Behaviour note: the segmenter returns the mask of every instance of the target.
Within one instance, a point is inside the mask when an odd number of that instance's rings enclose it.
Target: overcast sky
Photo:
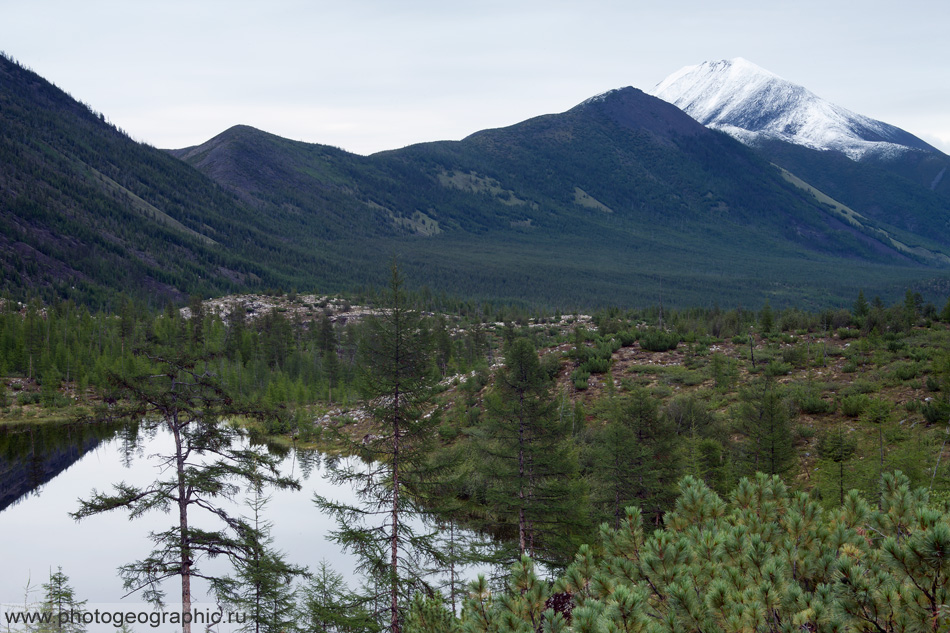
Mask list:
[[[235,124],[246,124],[292,139],[333,145],[364,154],[430,140],[459,139],[481,129],[510,125],[537,115],[563,111],[598,93],[630,85],[647,91],[679,67],[741,56],[846,108],[898,126],[950,153],[950,10],[945,0],[872,1],[680,0],[675,2],[590,0],[580,2],[517,0],[466,2],[452,0],[218,1],[196,0],[0,0],[0,49],[101,113],[136,139],[167,149],[199,144]]]

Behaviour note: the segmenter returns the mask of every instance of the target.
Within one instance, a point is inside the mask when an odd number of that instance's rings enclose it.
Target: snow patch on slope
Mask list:
[[[916,137],[896,127],[852,112],[822,99],[803,87],[788,81],[742,58],[735,58],[686,67],[672,74],[655,87],[651,94],[675,105],[704,125],[721,130],[751,146],[764,139],[777,139],[819,150],[837,150],[856,160],[872,154],[882,156],[898,155],[912,148],[930,151],[934,149]]]

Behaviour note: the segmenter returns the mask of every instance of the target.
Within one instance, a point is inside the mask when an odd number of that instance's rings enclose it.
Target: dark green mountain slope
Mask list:
[[[778,141],[768,141],[757,148],[764,156],[865,216],[907,232],[928,238],[944,246],[950,244],[950,157],[938,152],[908,151],[899,156],[877,157],[872,156],[856,161],[836,152],[821,151]]]
[[[707,130],[674,107],[634,89],[615,90],[561,114],[540,117],[503,129],[481,131],[459,142],[429,143],[363,158],[326,146],[295,142],[240,125],[199,146],[166,153],[135,142],[87,108],[31,72],[5,59],[0,62],[0,262],[3,290],[23,294],[32,291],[102,302],[119,290],[157,298],[269,288],[339,290],[385,282],[387,262],[396,254],[413,285],[458,296],[565,306],[650,304],[660,299],[669,304],[791,302],[824,305],[852,300],[858,287],[893,298],[910,285],[932,296],[945,291],[947,243],[939,232],[916,233],[917,224],[867,212],[857,224],[804,187],[796,186],[762,156],[724,135]]]
[[[764,293],[781,302],[806,297],[819,305],[854,296],[856,285],[893,295],[908,284],[944,274],[929,267],[938,264],[943,245],[910,235],[926,247],[917,252],[900,251],[888,236],[910,237],[891,225],[870,218],[857,228],[787,181],[775,167],[730,137],[708,130],[671,105],[629,87],[593,99],[565,113],[540,117],[507,128],[479,132],[461,141],[428,143],[362,158],[321,146],[296,143],[247,128],[235,128],[199,147],[175,152],[242,197],[279,202],[294,197],[301,213],[328,214],[321,201],[336,195],[350,218],[367,252],[398,252],[411,279],[457,294],[572,305],[603,302],[640,303],[664,298],[665,302],[759,301]]]
[[[48,296],[73,296],[86,301],[107,301],[119,290],[148,297],[178,299],[192,292],[207,294],[254,288],[285,286],[312,278],[297,271],[317,268],[327,260],[312,249],[299,249],[268,230],[269,225],[281,220],[281,209],[269,208],[265,213],[242,202],[195,169],[157,149],[134,142],[98,115],[37,75],[0,56],[0,263],[2,290],[20,294],[37,291]]]

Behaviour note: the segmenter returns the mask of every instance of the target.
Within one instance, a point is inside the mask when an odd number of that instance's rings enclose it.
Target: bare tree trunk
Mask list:
[[[185,457],[182,443],[181,430],[176,416],[168,423],[175,439],[176,462],[178,485],[178,497],[180,540],[181,572],[181,591],[182,629],[183,633],[191,633],[191,567],[192,563],[190,553],[187,510],[188,502],[185,480]]]
[[[398,575],[398,525],[399,475],[399,390],[398,385],[394,395],[393,436],[393,485],[391,549],[391,603],[390,607],[391,615],[391,633],[399,633],[400,629],[398,615],[398,586],[399,582]]]
[[[519,425],[519,451],[518,455],[519,463],[519,547],[521,557],[525,554],[527,547],[527,531],[525,511],[526,498],[525,493],[525,481],[524,446],[524,424],[522,421]]]

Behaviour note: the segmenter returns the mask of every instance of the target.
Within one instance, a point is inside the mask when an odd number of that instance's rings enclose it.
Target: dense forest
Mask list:
[[[235,587],[262,572],[300,581],[274,584],[287,606],[279,620],[259,618],[268,631],[299,625],[304,630],[671,630],[945,630],[950,466],[946,451],[950,414],[950,302],[940,310],[911,291],[894,306],[858,294],[850,310],[694,309],[601,310],[591,316],[550,314],[458,302],[448,311],[427,294],[405,294],[397,274],[390,293],[371,298],[288,295],[232,297],[153,312],[129,297],[116,315],[69,303],[5,302],[0,313],[0,407],[4,424],[114,421],[133,412],[144,419],[170,405],[138,378],[168,376],[173,386],[189,374],[203,390],[189,400],[173,399],[175,411],[192,411],[199,427],[207,411],[244,420],[238,432],[263,440],[316,445],[333,455],[359,455],[380,469],[362,509],[322,501],[322,508],[340,519],[339,541],[360,556],[374,591],[349,589],[330,568],[311,574],[257,551],[259,567],[239,568]],[[409,515],[468,528],[446,540],[405,527]],[[466,588],[449,569],[474,560],[496,571]],[[379,527],[353,521],[368,508],[390,508]],[[362,476],[343,460],[330,471],[339,478]],[[230,394],[223,409],[217,393]]]

